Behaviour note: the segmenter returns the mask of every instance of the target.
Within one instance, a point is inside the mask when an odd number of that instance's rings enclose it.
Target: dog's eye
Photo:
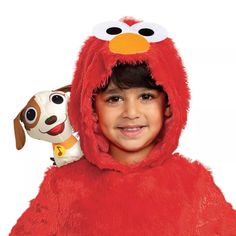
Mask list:
[[[25,114],[25,118],[26,122],[30,124],[34,123],[34,120],[35,122],[37,116],[37,112],[35,108],[31,107],[30,107],[26,110]]]
[[[51,96],[51,101],[56,104],[60,104],[64,102],[64,97],[63,96],[58,94],[55,94]]]

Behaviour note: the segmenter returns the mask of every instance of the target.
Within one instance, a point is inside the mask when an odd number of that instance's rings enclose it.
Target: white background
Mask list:
[[[0,236],[7,235],[17,219],[27,207],[30,199],[35,197],[46,170],[51,164],[52,149],[49,143],[38,141],[27,137],[26,146],[20,151],[16,151],[13,128],[13,119],[23,107],[31,96],[38,91],[55,89],[71,82],[78,53],[84,41],[91,34],[94,24],[109,20],[118,20],[124,16],[132,16],[148,22],[153,22],[163,25],[169,32],[169,37],[173,38],[182,57],[189,77],[189,83],[192,95],[188,124],[182,135],[178,150],[186,156],[194,160],[198,160],[211,168],[216,183],[222,190],[227,201],[231,202],[236,210],[236,156],[235,152],[236,140],[235,136],[236,130],[236,94],[235,89],[236,81],[236,37],[235,26],[236,18],[234,1],[200,0],[196,1],[190,0],[167,1],[169,0],[122,1],[106,0],[94,1],[86,0],[82,1],[58,0],[0,0],[0,144]]]

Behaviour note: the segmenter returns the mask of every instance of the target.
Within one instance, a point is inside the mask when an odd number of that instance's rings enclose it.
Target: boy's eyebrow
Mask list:
[[[103,94],[113,94],[122,92],[122,89],[121,89],[117,87],[113,88],[109,88],[103,92],[105,93]],[[155,90],[155,89],[150,88],[142,87],[139,88],[138,86],[137,88],[141,89],[140,90],[140,92],[143,92]]]
[[[141,87],[140,90],[142,92],[155,90],[155,89],[143,87]]]
[[[109,88],[103,92],[106,94],[112,94],[116,93],[121,92],[121,89],[117,88]]]

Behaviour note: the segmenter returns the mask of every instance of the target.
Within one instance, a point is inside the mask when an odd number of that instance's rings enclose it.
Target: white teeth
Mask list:
[[[123,130],[128,131],[137,131],[141,129],[141,127],[135,127],[133,128],[123,128]]]

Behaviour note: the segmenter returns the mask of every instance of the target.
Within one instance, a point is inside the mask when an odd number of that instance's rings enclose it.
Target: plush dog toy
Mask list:
[[[26,106],[22,109],[14,120],[14,127],[16,143],[16,147],[18,150],[22,149],[25,143],[25,133],[23,128],[20,123],[23,122],[25,128],[28,134],[33,138],[47,141],[53,143],[54,158],[55,164],[59,167],[77,160],[82,156],[82,152],[80,148],[80,143],[77,139],[73,134],[72,128],[68,117],[67,110],[67,106],[69,98],[68,92],[69,93],[72,86],[69,85],[53,91],[48,91],[40,92],[34,95],[29,101]]]

